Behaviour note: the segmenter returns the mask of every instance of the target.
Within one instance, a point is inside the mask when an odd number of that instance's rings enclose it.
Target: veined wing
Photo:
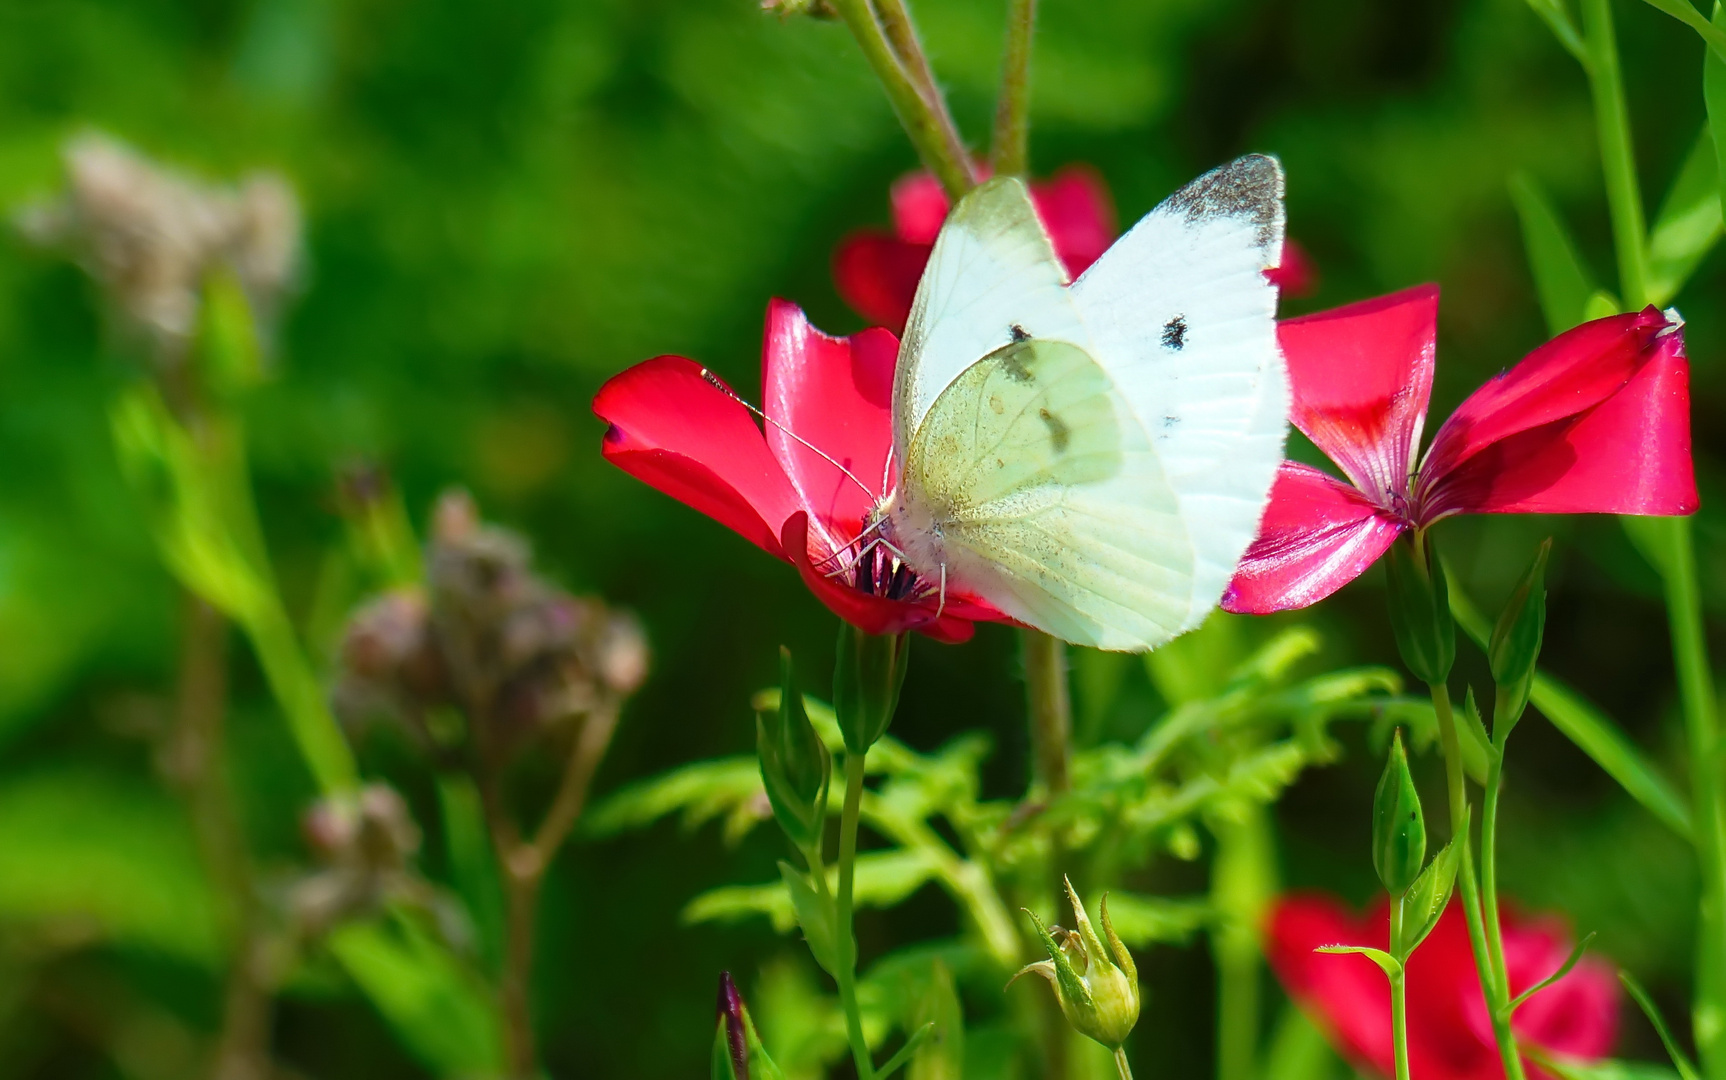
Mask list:
[[[1219,599],[1239,559],[1255,535],[1282,452],[1287,429],[1288,389],[1286,369],[1275,338],[1276,291],[1262,272],[1280,263],[1284,227],[1282,170],[1274,158],[1253,154],[1202,176],[1159,205],[1103,255],[1069,290],[1089,333],[1096,357],[1151,437],[1192,538],[1194,553],[1192,603],[1180,622],[1183,630],[1196,626]]]
[[[1021,181],[1011,178],[997,178],[979,186],[960,200],[940,232],[916,294],[900,350],[894,383],[893,410],[896,456],[904,462],[912,438],[935,400],[968,367],[1002,346],[1023,337],[1059,339],[1086,346],[1084,331],[1066,288],[1065,275]]]
[[[1071,343],[1035,339],[1005,346],[965,370],[936,400],[914,438],[902,477],[903,520],[895,530],[913,564],[928,579],[944,568],[950,587],[978,596],[1014,618],[1072,642],[1119,650],[1150,649],[1178,633],[1192,602],[1192,550],[1176,494],[1168,484],[1153,444],[1103,368]]]

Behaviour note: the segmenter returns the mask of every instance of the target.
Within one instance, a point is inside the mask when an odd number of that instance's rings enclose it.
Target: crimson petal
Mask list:
[[[769,307],[763,359],[764,410],[780,426],[767,429],[766,439],[830,549],[853,539],[882,495],[887,454],[892,442],[891,397],[898,342],[890,332],[873,328],[848,339],[833,338],[815,329],[796,305],[775,299]],[[819,453],[792,437],[787,430],[818,449]]]
[[[1246,614],[1264,614],[1308,606],[1330,595],[1368,568],[1390,545],[1405,527],[1355,490],[1311,466],[1285,461],[1279,470],[1258,536],[1241,560],[1220,604],[1225,611]]]
[[[842,240],[835,252],[832,267],[837,290],[844,301],[868,321],[898,331],[904,326],[914,299],[916,288],[932,249],[932,243],[908,243],[879,230],[857,230]]]
[[[1472,395],[1440,431],[1423,467],[1420,513],[1424,523],[1452,513],[1571,513],[1688,514],[1698,506],[1690,447],[1688,367],[1679,330],[1665,331],[1666,319],[1652,307],[1642,312],[1596,320],[1563,334]]]
[[[1278,323],[1278,338],[1288,363],[1291,388],[1291,421],[1331,458],[1357,487],[1381,506],[1392,507],[1407,494],[1407,480],[1428,407],[1436,350],[1437,285],[1424,285],[1381,297]]]
[[[700,366],[683,357],[663,356],[642,362],[609,380],[594,397],[593,411],[610,425],[601,448],[605,458],[635,477],[720,522],[772,554],[784,557],[779,535],[785,519],[798,510],[797,495],[748,411],[704,378]]]

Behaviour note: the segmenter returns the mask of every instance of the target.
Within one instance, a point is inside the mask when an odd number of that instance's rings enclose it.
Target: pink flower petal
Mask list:
[[[609,380],[594,397],[593,411],[610,425],[601,448],[606,459],[641,480],[718,521],[774,555],[785,556],[780,542],[781,525],[798,507],[796,493],[749,413],[702,377],[700,366],[683,357],[663,356],[640,363]]]
[[[901,177],[892,185],[890,196],[895,233],[899,239],[911,244],[933,245],[952,204],[940,183],[933,175],[924,170]]]
[[[829,578],[812,565],[809,550],[809,526],[807,514],[800,511],[786,520],[781,535],[781,545],[797,568],[806,585],[822,603],[841,618],[868,633],[883,634],[919,631],[943,643],[961,643],[973,635],[973,621],[955,613],[952,603],[938,620],[935,616],[936,604],[934,600],[914,602],[887,599],[860,591],[841,578]]]
[[[917,286],[932,249],[931,243],[908,243],[879,230],[859,230],[846,237],[835,251],[832,267],[837,291],[847,304],[871,323],[901,331],[908,317]]]
[[[766,439],[830,549],[857,537],[866,517],[882,497],[886,459],[891,442],[891,392],[898,342],[890,332],[873,328],[848,339],[833,338],[814,328],[796,305],[777,299],[769,306],[763,358],[764,411],[785,430],[769,426]],[[820,450],[820,455],[786,434],[787,429]],[[821,456],[836,460],[851,476]]]
[[[1515,366],[1493,378],[1468,397],[1439,429],[1420,469],[1427,483],[1436,483],[1470,457],[1501,439],[1582,413],[1617,393],[1651,356],[1650,347],[1657,332],[1666,326],[1665,316],[1651,306],[1640,312],[1607,317],[1582,324],[1541,345]]]
[[[1316,290],[1318,282],[1318,268],[1303,247],[1291,239],[1285,239],[1282,254],[1281,265],[1265,272],[1268,279],[1278,287],[1281,298],[1297,298],[1309,295]]]
[[[1220,603],[1224,610],[1236,613],[1263,614],[1308,606],[1325,598],[1367,569],[1390,545],[1405,527],[1353,489],[1311,466],[1285,461],[1279,472],[1258,535],[1242,559]]]
[[[1047,181],[1029,185],[1033,204],[1070,279],[1076,278],[1092,265],[1113,243],[1119,232],[1114,206],[1106,184],[1096,170],[1084,165],[1069,165],[1059,170]]]
[[[1619,392],[1583,414],[1519,433],[1487,447],[1442,479],[1422,505],[1423,515],[1438,516],[1449,513],[1603,513],[1673,515],[1693,514],[1699,504],[1694,478],[1689,422],[1688,371],[1681,335],[1674,333],[1657,339],[1653,356]]]
[[[1429,402],[1436,344],[1437,286],[1426,285],[1367,301],[1279,323],[1278,337],[1289,366],[1292,397],[1290,420],[1333,460],[1356,486],[1381,505],[1392,508],[1407,492],[1407,479]]]

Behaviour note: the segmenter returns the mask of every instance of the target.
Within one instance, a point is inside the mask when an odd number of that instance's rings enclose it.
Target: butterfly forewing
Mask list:
[[[1084,347],[1086,338],[1067,290],[1064,273],[1022,183],[1009,177],[987,182],[961,200],[940,233],[917,291],[901,347],[895,378],[893,409],[896,450],[902,461],[915,432],[938,395],[968,367],[1001,346],[1021,338],[1063,339]]]
[[[1288,384],[1275,333],[1276,291],[1262,272],[1280,262],[1284,228],[1281,168],[1273,158],[1253,154],[1211,172],[1177,192],[1138,223],[1069,289],[1098,357],[1152,437],[1192,534],[1196,556],[1192,607],[1182,625],[1195,627],[1214,605],[1256,530],[1280,459],[1287,426]]]
[[[1176,634],[1189,604],[1192,552],[1174,492],[1168,485],[1151,441],[1100,364],[1072,343],[1034,339],[1008,344],[968,368],[939,395],[920,425],[906,459],[903,493],[918,534],[938,536],[941,550],[918,561],[940,560],[966,589],[1014,617],[1075,642],[1116,649],[1148,649]]]

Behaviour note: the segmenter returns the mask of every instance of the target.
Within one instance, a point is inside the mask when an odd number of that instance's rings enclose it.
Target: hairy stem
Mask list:
[[[865,1040],[856,990],[857,949],[853,923],[854,913],[854,878],[859,818],[864,787],[866,752],[859,754],[847,754],[845,759],[846,785],[840,828],[838,891],[836,903],[839,955],[836,978],[847,1031],[859,1080],[873,1080],[874,1073],[869,1049]]]
[[[942,142],[950,148],[956,148],[969,173],[969,158],[944,96],[935,81],[933,71],[911,18],[905,0],[872,0],[872,5],[891,48],[925,99],[938,125]]]
[[[1021,631],[1027,686],[1034,778],[1049,796],[1064,794],[1071,789],[1070,763],[1071,711],[1065,642],[1043,632],[1027,628]]]
[[[1494,1019],[1494,1033],[1506,1077],[1510,1080],[1524,1080],[1524,1071],[1508,1018],[1498,1019],[1506,1002],[1500,998],[1490,959],[1470,836],[1466,831],[1467,797],[1459,739],[1447,687],[1442,683],[1429,686],[1438,721],[1446,767],[1450,816],[1455,842],[1460,844],[1459,888],[1478,976],[1490,1014]]]
[[[1006,40],[1003,59],[1003,67],[992,136],[990,162],[995,175],[1024,175],[1028,170],[1028,141],[1030,86],[1029,73],[1037,0],[1009,0]]]
[[[1390,976],[1392,1028],[1395,1080],[1410,1080],[1406,1022],[1406,980],[1404,971],[1400,970]],[[1403,934],[1405,894],[1399,894],[1392,897],[1390,908],[1390,943],[1392,950],[1398,953],[1397,961],[1406,966],[1407,955],[1403,954],[1400,945]]]
[[[958,197],[975,183],[968,157],[939,92],[920,83],[893,48],[869,0],[832,0],[833,5],[849,28],[887,94],[892,107],[925,165],[935,174],[951,196]],[[918,48],[916,63],[926,65]]]

